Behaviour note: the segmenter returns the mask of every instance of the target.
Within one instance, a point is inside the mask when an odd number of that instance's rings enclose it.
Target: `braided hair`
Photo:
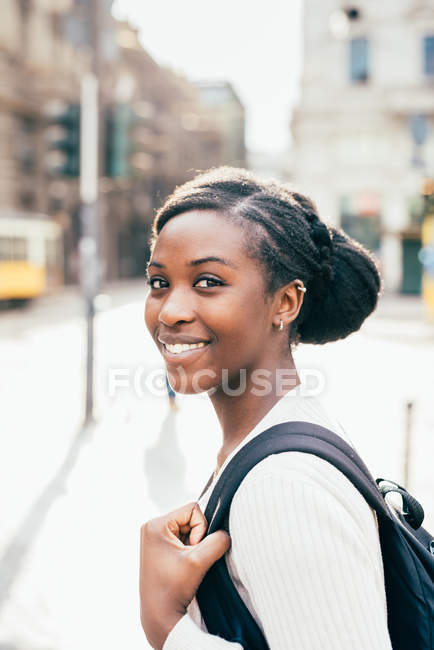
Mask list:
[[[315,205],[309,198],[277,183],[257,180],[251,173],[241,169],[222,167],[198,175],[192,180],[177,188],[156,214],[153,226],[154,241],[166,223],[175,216],[191,210],[213,210],[245,229],[247,254],[259,261],[265,271],[266,289],[271,293],[297,278],[302,280],[307,290],[299,315],[290,327],[290,342],[298,342],[319,344],[340,339],[359,329],[366,317],[375,309],[381,287],[381,280],[375,260],[368,251],[341,230],[328,226],[320,219]]]

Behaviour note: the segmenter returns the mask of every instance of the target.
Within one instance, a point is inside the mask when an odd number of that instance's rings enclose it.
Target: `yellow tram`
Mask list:
[[[2,210],[0,214],[0,301],[11,301],[17,304],[24,303],[43,294],[48,290],[62,284],[63,280],[62,247],[62,228],[47,216],[37,214]]]

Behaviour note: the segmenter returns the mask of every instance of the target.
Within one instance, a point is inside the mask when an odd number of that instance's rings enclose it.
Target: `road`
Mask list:
[[[44,300],[23,311],[0,311],[1,476],[0,505],[3,514],[0,535],[2,575],[0,583],[0,648],[4,650],[84,650],[147,647],[139,622],[137,588],[139,527],[142,522],[196,497],[212,469],[219,444],[218,424],[206,397],[180,398],[178,411],[170,411],[161,381],[161,361],[143,325],[144,286],[140,281],[109,288],[111,305],[96,317],[96,345],[97,424],[79,434],[83,388],[84,325],[79,297],[72,289]],[[422,322],[418,301],[388,298],[376,316],[368,320],[360,332],[340,342],[323,346],[301,346],[296,352],[296,363],[308,377],[322,381],[321,398],[337,415],[374,474],[402,481],[406,412],[406,402],[412,401],[412,440],[409,487],[425,506],[427,527],[434,530],[434,498],[432,466],[434,447],[434,331]]]

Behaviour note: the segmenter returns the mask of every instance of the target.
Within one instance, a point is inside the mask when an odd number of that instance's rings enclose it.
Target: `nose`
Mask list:
[[[159,312],[158,319],[160,323],[168,327],[173,327],[179,324],[192,322],[195,318],[194,311],[194,307],[189,299],[186,291],[178,290],[172,290],[165,300]]]

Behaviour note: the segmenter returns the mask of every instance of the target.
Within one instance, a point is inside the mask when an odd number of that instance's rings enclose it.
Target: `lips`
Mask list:
[[[182,363],[187,360],[194,360],[200,356],[206,348],[210,345],[210,341],[195,339],[193,337],[165,335],[158,336],[158,338],[164,359],[170,363],[178,362]]]
[[[162,334],[160,333],[157,338],[159,342],[165,345],[178,345],[204,343],[209,343],[210,341],[208,340],[181,334],[177,335],[169,334]]]
[[[202,341],[200,342],[188,344],[182,343],[171,344],[167,343],[163,343],[163,345],[170,353],[175,354],[179,354],[184,352],[188,352],[192,350],[199,349],[208,344]]]

